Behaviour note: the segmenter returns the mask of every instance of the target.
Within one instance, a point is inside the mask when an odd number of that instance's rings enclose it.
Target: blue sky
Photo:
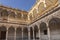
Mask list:
[[[28,11],[33,5],[36,1],[37,0],[0,0],[0,4],[5,5],[3,6],[8,6],[14,8],[16,8]]]

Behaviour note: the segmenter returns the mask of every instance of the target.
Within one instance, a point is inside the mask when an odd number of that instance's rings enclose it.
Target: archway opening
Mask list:
[[[58,18],[52,18],[49,22],[49,26],[50,30],[51,40],[60,40],[60,19]]]
[[[30,28],[30,36],[31,40],[33,39],[33,30],[31,26]]]
[[[28,30],[25,26],[25,28],[23,28],[23,40],[28,40]]]
[[[38,26],[36,24],[34,27],[34,36],[35,40],[38,40],[39,36],[38,35],[39,31],[38,33]]]
[[[46,23],[42,22],[40,25],[40,31],[41,39],[44,40],[48,40],[48,35]]]
[[[8,40],[14,40],[14,35],[15,29],[12,27],[11,26],[8,30]]]
[[[16,31],[16,40],[22,40],[22,30],[19,26]]]
[[[1,28],[0,26],[0,40],[6,40],[6,27],[2,26]]]

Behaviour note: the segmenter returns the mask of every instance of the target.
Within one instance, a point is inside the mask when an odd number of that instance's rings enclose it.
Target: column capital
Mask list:
[[[30,27],[28,27],[28,32],[30,32]]]
[[[22,27],[22,31],[23,33],[23,29]]]
[[[8,27],[7,30],[8,32]]]
[[[34,27],[31,28],[34,30]]]
[[[38,30],[40,30],[40,26],[41,25],[37,24]]]
[[[16,30],[18,28],[15,28],[15,32]]]

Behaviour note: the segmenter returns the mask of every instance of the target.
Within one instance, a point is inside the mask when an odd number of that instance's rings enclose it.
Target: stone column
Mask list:
[[[40,35],[41,37],[40,32],[40,26],[38,24],[38,28],[39,36],[39,40],[41,40]]]
[[[28,40],[30,40],[30,27],[28,27]]]
[[[1,29],[0,31],[0,36],[1,34]],[[1,35],[0,38],[1,40]]]
[[[48,27],[48,36],[49,40],[50,40],[50,29]]]
[[[34,26],[33,29],[33,40],[35,40],[34,31]]]
[[[22,29],[22,40],[23,40],[23,27]]]
[[[50,40],[50,30],[48,24],[47,25],[48,35],[48,39]]]
[[[16,40],[16,28],[15,28],[14,39],[15,40]]]
[[[6,40],[8,40],[8,29],[7,27],[6,34]]]

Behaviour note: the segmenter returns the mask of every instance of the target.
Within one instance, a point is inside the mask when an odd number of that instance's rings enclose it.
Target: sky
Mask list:
[[[19,9],[22,10],[29,11],[29,9],[33,6],[36,1],[37,0],[0,0],[0,4],[6,6]]]

